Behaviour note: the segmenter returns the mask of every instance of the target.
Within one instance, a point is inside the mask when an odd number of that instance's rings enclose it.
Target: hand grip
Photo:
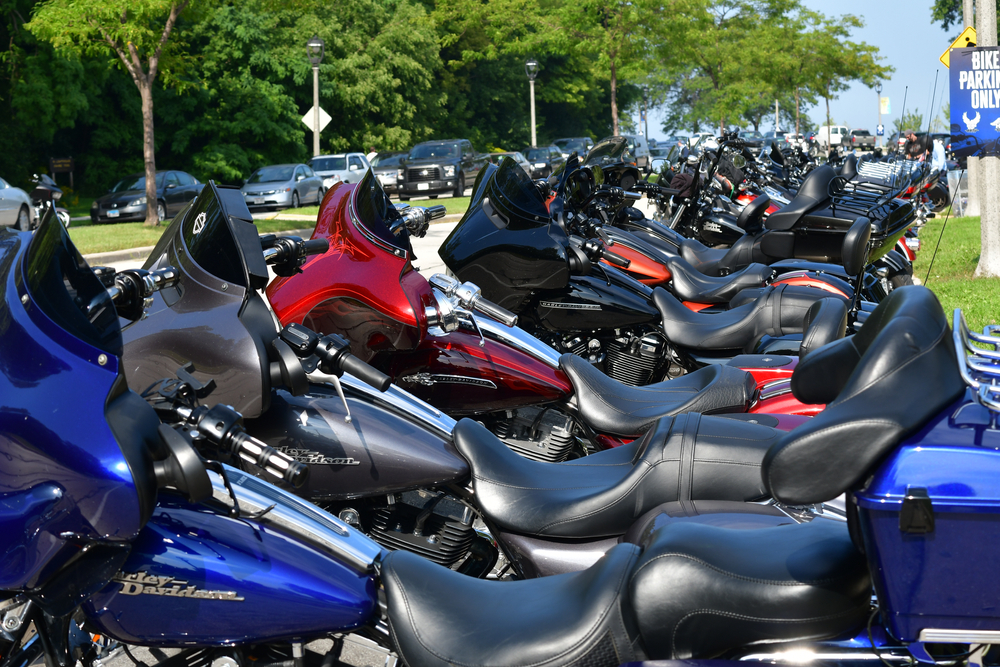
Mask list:
[[[509,327],[514,327],[517,322],[517,315],[498,305],[479,296],[474,303],[474,309],[500,322]]]
[[[427,220],[432,220],[444,217],[447,213],[446,207],[443,205],[436,205],[425,208],[425,215]]]
[[[329,240],[325,238],[307,240],[303,244],[303,252],[306,256],[318,254],[322,254],[328,251],[329,247]]]
[[[383,392],[387,390],[391,384],[392,378],[383,373],[355,356],[345,353],[340,364],[343,371],[354,376],[373,387]]]
[[[602,251],[601,257],[609,263],[622,268],[628,268],[631,262],[630,260],[605,248]]]
[[[297,488],[301,488],[308,478],[309,470],[306,465],[293,459],[245,433],[238,433],[232,439],[232,452],[247,462],[258,466],[273,476],[281,479]]]

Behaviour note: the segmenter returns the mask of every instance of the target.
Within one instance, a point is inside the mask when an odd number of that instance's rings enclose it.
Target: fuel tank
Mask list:
[[[392,355],[388,371],[402,388],[453,416],[512,409],[568,399],[574,389],[563,372],[521,351],[488,337],[482,347],[479,336],[463,331],[456,331],[443,336],[428,336],[413,353]]]
[[[149,646],[214,646],[273,641],[350,630],[368,622],[377,609],[377,588],[372,564],[381,551],[378,545],[331,516],[276,489],[230,468],[229,476],[244,513],[273,508],[259,519],[229,517],[220,477],[212,475],[216,499],[196,506],[164,492],[153,516],[132,545],[132,551],[114,580],[81,606],[83,612],[95,630],[125,643]]]
[[[455,482],[469,477],[468,465],[441,429],[433,429],[400,410],[385,408],[347,390],[346,400],[350,410],[350,421],[346,420],[345,406],[331,386],[312,384],[307,394],[296,397],[283,390],[274,393],[269,411],[257,419],[246,421],[248,433],[310,467],[307,484],[294,492],[303,497],[315,500],[344,499],[385,494]]]
[[[604,271],[595,268],[593,276],[573,276],[565,288],[539,293],[533,301],[535,318],[543,327],[555,331],[583,331],[599,329],[611,329],[641,324],[651,324],[660,321],[660,314],[651,301],[651,289],[619,271],[607,266]]]

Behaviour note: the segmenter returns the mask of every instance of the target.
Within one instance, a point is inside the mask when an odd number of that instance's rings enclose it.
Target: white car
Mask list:
[[[701,141],[715,138],[714,133],[710,132],[699,132],[694,134],[688,139],[689,145],[693,147]]]
[[[366,155],[362,153],[344,153],[340,154],[315,156],[307,162],[317,175],[323,178],[323,188],[328,191],[336,182],[357,183],[371,167]]]
[[[11,226],[21,231],[28,231],[34,228],[36,224],[36,219],[33,204],[29,196],[24,190],[12,186],[0,177],[0,226]]]

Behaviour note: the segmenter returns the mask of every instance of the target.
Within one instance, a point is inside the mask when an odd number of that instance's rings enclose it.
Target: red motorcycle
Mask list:
[[[562,461],[581,448],[596,449],[618,446],[637,438],[663,416],[691,412],[714,413],[753,413],[754,421],[788,430],[825,406],[803,404],[794,399],[787,384],[798,358],[775,355],[744,355],[729,365],[712,365],[676,379],[641,387],[627,386],[601,373],[582,356],[562,354],[515,326],[516,316],[482,298],[477,287],[438,273],[429,281],[413,269],[409,234],[423,235],[431,218],[444,214],[443,207],[395,209],[372,177],[355,184],[339,184],[330,189],[322,203],[313,237],[329,239],[329,251],[307,259],[299,274],[275,279],[266,290],[271,303],[282,324],[297,322],[324,333],[337,333],[350,341],[352,353],[390,375],[398,385],[451,416],[475,415],[514,450],[536,460]]]

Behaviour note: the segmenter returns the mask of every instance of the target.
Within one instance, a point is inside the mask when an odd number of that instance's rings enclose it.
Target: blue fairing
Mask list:
[[[142,526],[140,505],[129,464],[105,419],[105,407],[118,376],[118,359],[96,345],[114,342],[114,331],[103,339],[94,327],[76,336],[50,318],[39,304],[40,293],[29,293],[29,287],[57,282],[65,295],[89,296],[105,290],[69,242],[58,222],[31,234],[0,230],[0,537],[0,589],[15,590],[40,586],[88,541],[118,542],[132,539]],[[78,310],[69,319],[80,317]]]
[[[83,605],[92,625],[113,638],[132,644],[168,646],[234,644],[306,637],[353,629],[367,622],[375,613],[377,596],[374,571],[361,573],[300,540],[253,520],[227,518],[202,506],[193,506],[161,493],[161,502],[133,547],[132,553],[117,579]]]

